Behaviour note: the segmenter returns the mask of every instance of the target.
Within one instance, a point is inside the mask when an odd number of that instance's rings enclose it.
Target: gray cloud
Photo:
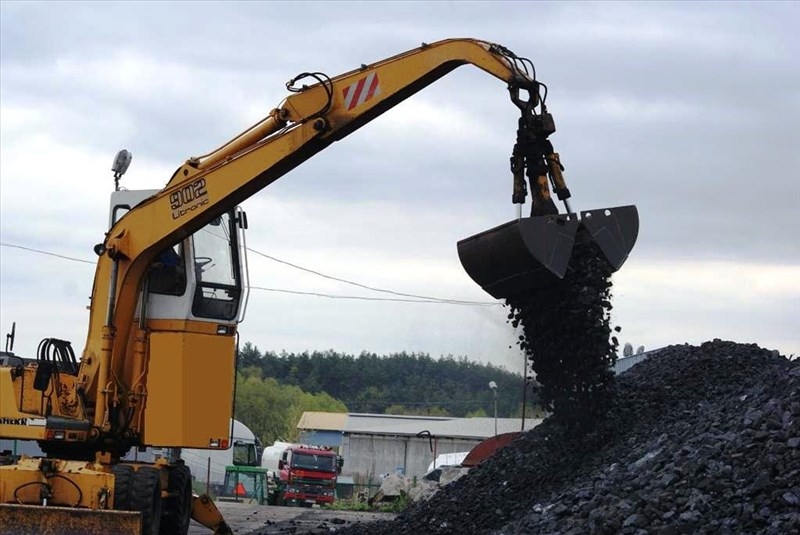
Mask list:
[[[4,152],[0,198],[19,199],[29,184],[18,181],[19,168],[8,163],[10,151],[38,135],[81,152],[111,156],[122,146],[134,151],[134,166],[125,184],[133,189],[146,179],[148,186],[163,184],[184,158],[215,148],[277,105],[286,94],[283,84],[289,77],[311,68],[334,75],[439,38],[469,36],[497,41],[534,60],[540,78],[549,85],[548,104],[559,129],[552,138],[565,163],[574,206],[581,209],[636,203],[641,213],[642,231],[631,265],[694,259],[800,266],[800,25],[800,7],[795,3],[544,3],[540,2],[220,3],[3,3],[0,7],[0,141]],[[443,253],[445,238],[453,240],[511,218],[509,159],[517,118],[502,83],[471,67],[463,67],[305,164],[246,204],[253,210],[269,201],[333,207],[326,222],[310,216],[304,223],[334,229],[338,223],[353,226],[328,235],[356,258],[360,244],[383,251],[382,240],[391,239],[399,258],[453,254],[452,242]],[[60,210],[36,215],[30,208],[4,200],[0,226],[3,240],[90,257],[89,247],[98,240],[104,214],[88,214],[93,205],[63,189]],[[63,169],[37,161],[48,154],[30,154],[29,159],[77,188],[111,185],[106,163],[96,169]],[[402,235],[370,235],[381,215],[364,208],[378,201],[396,207]],[[269,246],[296,250],[280,241],[290,222],[266,221],[275,238]],[[22,283],[21,274],[4,262],[1,279],[8,289]],[[789,321],[797,319],[798,295],[792,293],[781,307]],[[57,229],[65,212],[70,214],[73,232],[63,237]],[[762,313],[755,321],[770,321],[785,333],[790,326]],[[37,219],[32,227],[18,224],[24,218]],[[420,228],[419,220],[446,228]],[[800,345],[800,332],[787,336]],[[449,214],[439,221],[430,214]]]

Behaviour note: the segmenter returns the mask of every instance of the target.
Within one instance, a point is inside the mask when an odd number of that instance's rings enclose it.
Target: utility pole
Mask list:
[[[489,384],[490,389],[493,391],[494,397],[494,420],[495,418],[494,427],[494,434],[496,437],[498,433],[497,424],[497,385],[493,380]]]
[[[521,432],[524,432],[525,427],[526,407],[527,398],[528,380],[528,369],[527,356],[523,351],[523,370],[524,376],[523,380],[522,403]]]

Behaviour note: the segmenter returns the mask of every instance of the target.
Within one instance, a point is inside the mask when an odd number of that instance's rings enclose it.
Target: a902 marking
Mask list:
[[[207,197],[206,181],[203,177],[170,194],[170,203],[172,210],[172,218],[176,219],[204,205],[208,204],[209,200]]]
[[[192,183],[185,186],[179,190],[170,194],[170,199],[171,207],[174,211],[182,207],[182,206],[202,197],[207,195],[206,182],[204,178],[200,178]]]

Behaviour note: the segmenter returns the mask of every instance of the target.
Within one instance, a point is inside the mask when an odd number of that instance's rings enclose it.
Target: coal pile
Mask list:
[[[715,340],[698,346],[669,346],[617,378],[612,388],[608,409],[587,433],[576,434],[553,417],[525,434],[465,476],[440,491],[428,501],[414,505],[394,521],[351,526],[335,531],[344,534],[483,534],[504,535],[538,533],[586,534],[614,533],[631,534],[735,533],[775,534],[800,533],[800,363],[755,346]]]

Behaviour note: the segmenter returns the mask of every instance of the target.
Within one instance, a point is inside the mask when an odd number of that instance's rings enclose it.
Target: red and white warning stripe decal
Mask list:
[[[369,100],[374,96],[380,94],[380,88],[377,73],[373,72],[365,77],[360,79],[344,89],[343,94],[345,105],[345,109],[349,111]]]

